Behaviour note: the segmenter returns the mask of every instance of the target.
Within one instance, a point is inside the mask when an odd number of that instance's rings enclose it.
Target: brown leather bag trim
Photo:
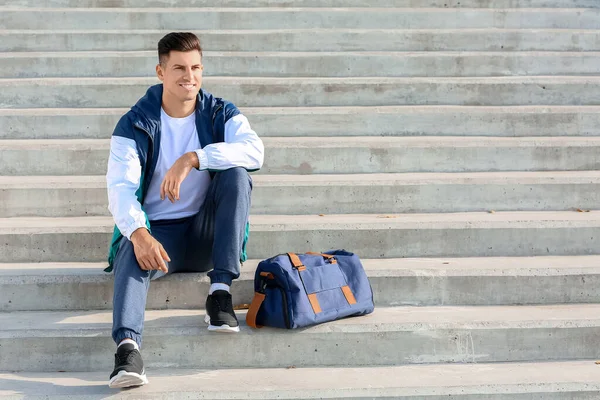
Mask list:
[[[310,302],[314,312],[317,314],[322,312],[322,310],[318,301],[316,293],[312,293],[314,294],[308,294],[308,298]]]
[[[349,286],[344,286],[342,287],[341,288],[343,293],[346,298],[346,299],[350,305],[356,304],[357,302]]]
[[[248,312],[246,316],[246,321],[247,325],[253,328],[262,328],[262,326],[256,324],[256,318],[261,306],[265,299],[265,294],[256,292],[250,306]]]
[[[303,265],[300,259],[297,254],[293,253],[287,253],[288,256],[294,268],[299,268],[303,266]]]

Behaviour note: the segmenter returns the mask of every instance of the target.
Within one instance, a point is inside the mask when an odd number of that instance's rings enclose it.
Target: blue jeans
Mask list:
[[[180,272],[208,272],[211,283],[224,283],[229,285],[240,276],[240,257],[249,213],[252,181],[247,171],[242,168],[234,168],[215,173],[210,186],[206,198],[198,214],[190,217],[176,220],[159,220],[150,222],[152,234],[164,247],[171,260],[167,262],[168,274]],[[132,242],[126,238],[122,238],[114,263],[113,321],[112,338],[117,344],[126,338],[134,339],[141,347],[146,302],[150,281],[161,277],[166,274],[159,270],[147,271],[141,269],[135,256]]]

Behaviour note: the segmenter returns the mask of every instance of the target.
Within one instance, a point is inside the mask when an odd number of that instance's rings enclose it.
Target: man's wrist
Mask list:
[[[200,164],[198,156],[195,151],[190,151],[192,152],[189,152],[184,155],[185,159],[187,165],[193,168],[199,169],[200,168]]]
[[[143,239],[146,235],[150,235],[149,231],[145,227],[141,227],[137,229],[130,235],[130,238],[131,242],[135,244],[137,242],[138,242]]]

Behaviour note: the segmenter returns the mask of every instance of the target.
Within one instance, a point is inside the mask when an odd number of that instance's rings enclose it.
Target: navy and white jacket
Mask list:
[[[115,226],[108,258],[109,266],[105,271],[110,272],[120,242],[124,235],[127,239],[139,227],[151,228],[148,218],[143,209],[144,200],[157,164],[161,138],[161,112],[163,85],[159,84],[149,88],[146,94],[117,123],[111,139],[111,148],[108,165],[107,180],[109,207],[115,221]],[[241,166],[251,172],[261,168],[264,160],[264,147],[262,141],[251,128],[247,120],[234,105],[201,89],[197,98],[195,114],[196,128],[201,146],[196,152],[200,162],[200,169],[214,172]],[[241,261],[246,260],[245,247],[248,231],[247,226]]]

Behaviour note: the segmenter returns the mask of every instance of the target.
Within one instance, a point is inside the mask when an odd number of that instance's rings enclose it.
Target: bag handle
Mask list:
[[[297,254],[293,253],[289,252],[291,253],[287,253],[291,263],[292,263],[293,267],[301,271],[305,270],[306,268],[302,263],[300,259]],[[331,264],[336,264],[337,262],[333,255],[315,252],[308,252],[304,254],[313,255],[319,255],[321,256]]]
[[[329,261],[330,264],[336,264],[337,262],[337,261],[333,255],[329,254],[314,252],[308,252],[305,254],[314,255],[318,255],[322,256],[325,260]]]

